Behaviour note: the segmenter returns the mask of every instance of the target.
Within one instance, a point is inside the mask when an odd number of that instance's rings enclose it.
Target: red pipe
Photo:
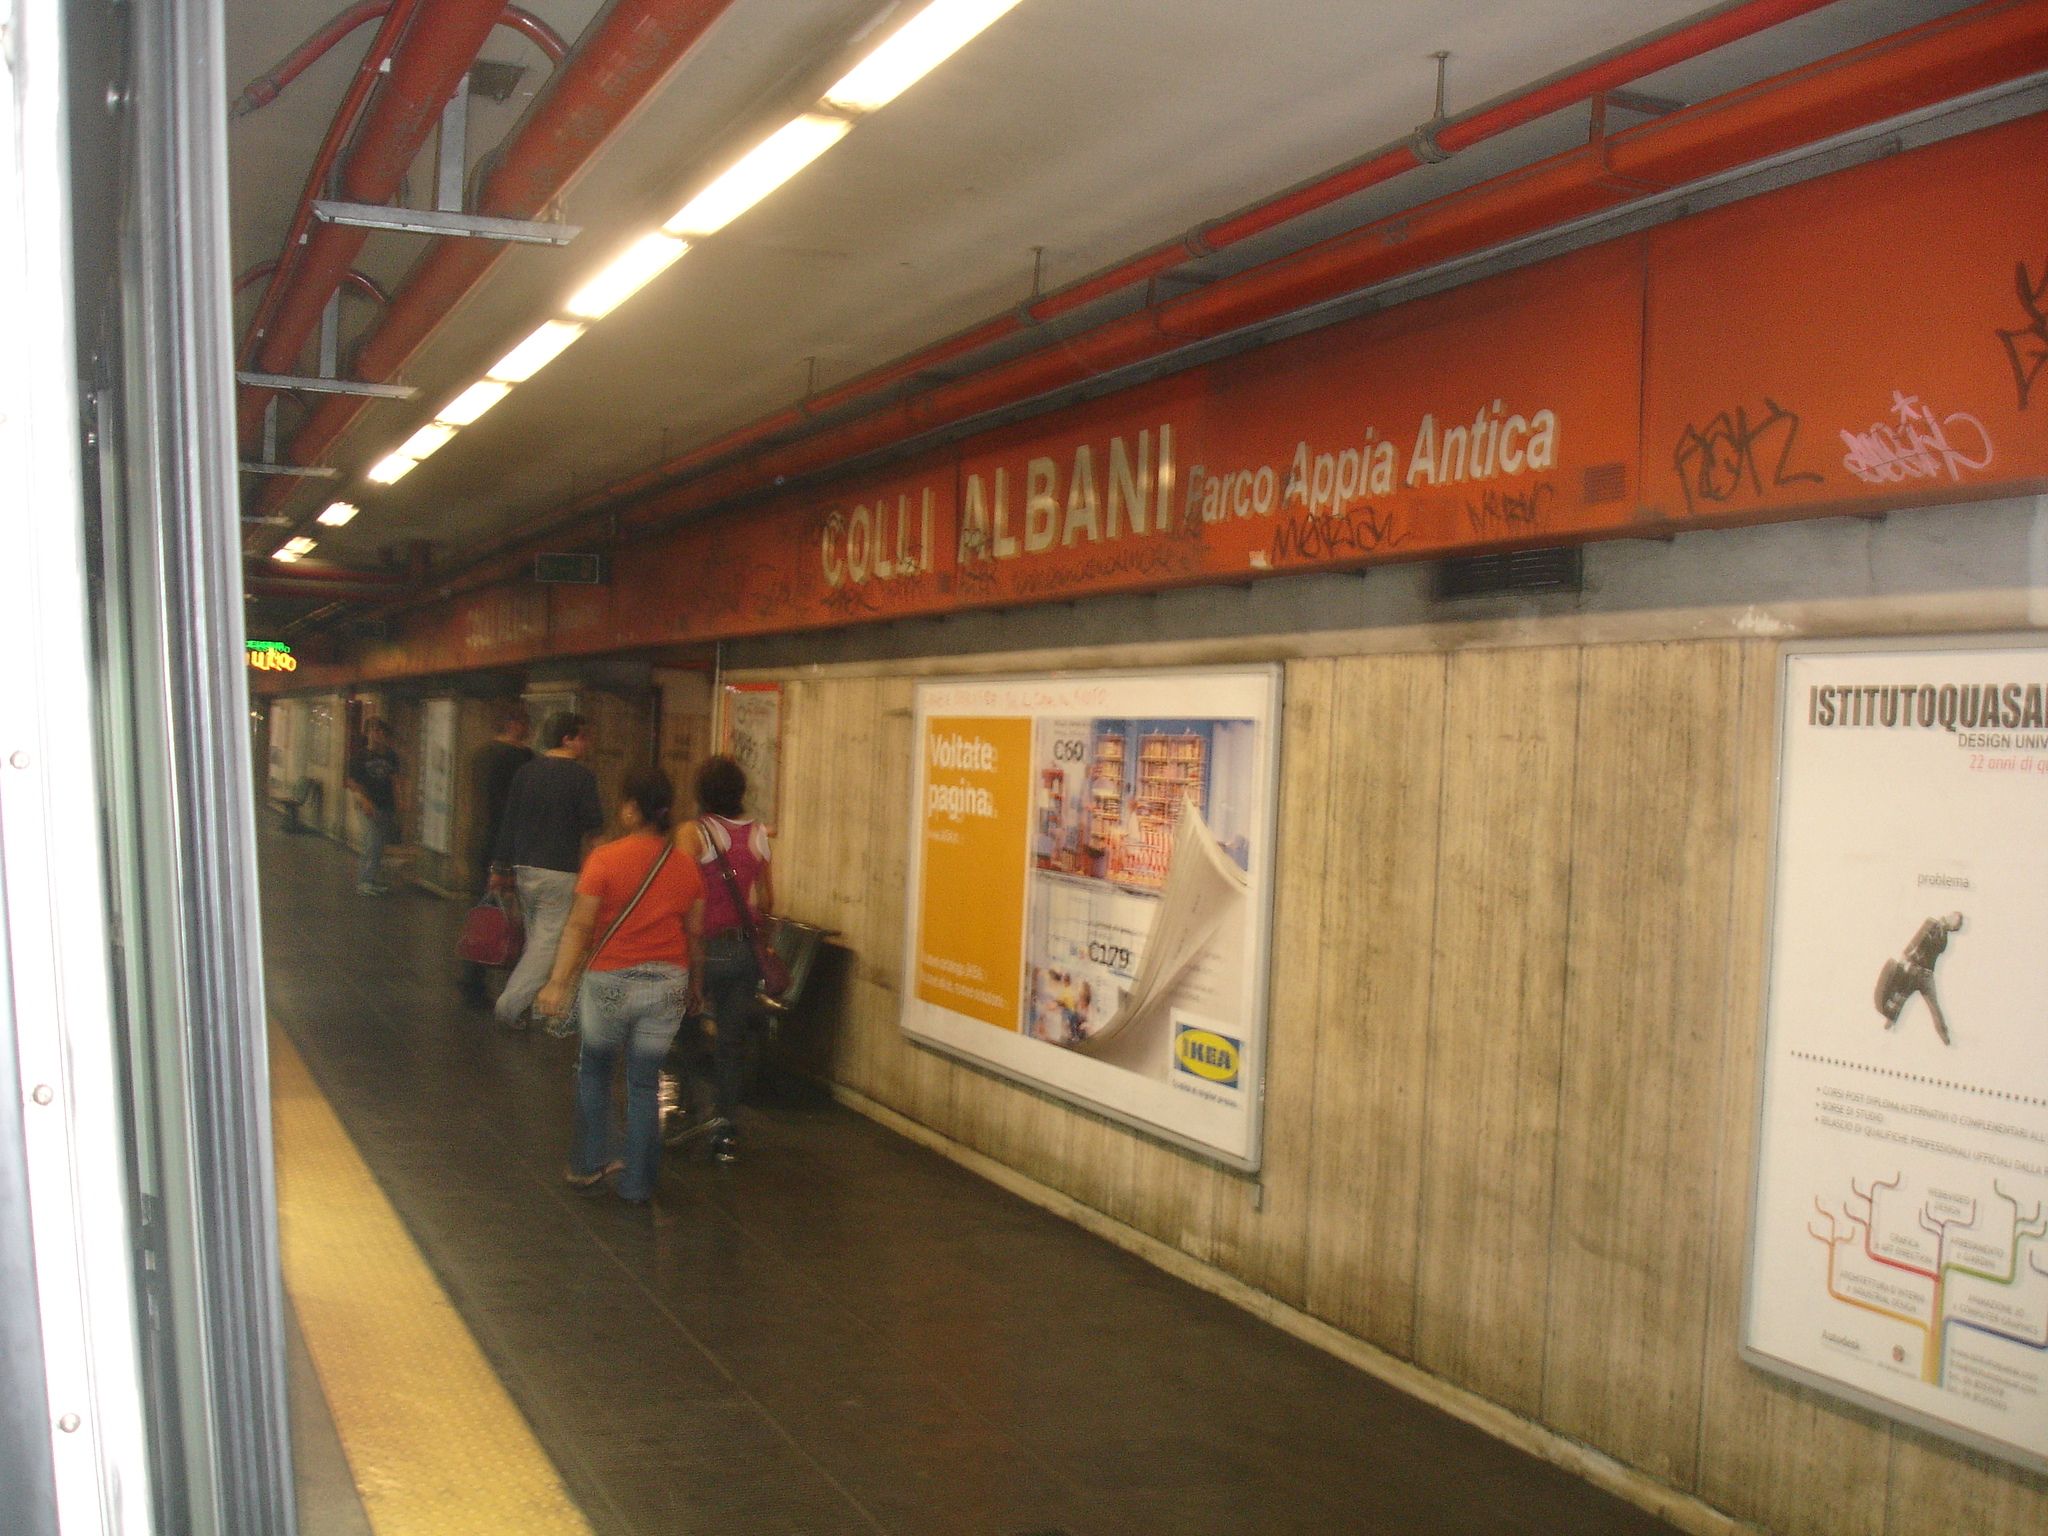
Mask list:
[[[266,335],[291,272],[295,269],[311,217],[311,204],[325,184],[334,161],[351,132],[385,65],[402,37],[422,0],[394,0],[334,115],[312,163],[270,284],[265,290],[239,352],[237,365],[246,369],[252,364],[258,346]]]
[[[231,108],[231,117],[239,118],[267,105],[319,59],[360,26],[387,14],[394,0],[360,0],[357,4],[338,14],[296,48],[268,72],[247,83]],[[557,66],[566,54],[566,46],[559,34],[543,20],[515,6],[508,6],[499,24],[526,36]]]
[[[670,474],[704,470],[703,479],[643,501],[620,521],[627,530],[714,504],[774,477],[801,475],[1181,347],[1631,200],[1650,187],[1682,184],[2048,67],[2048,8],[2033,0],[1991,1],[1668,116],[1325,241],[1026,356],[748,461],[732,455],[805,425],[801,412],[785,410],[671,462]],[[444,591],[467,590],[505,575],[517,565],[502,556],[542,530],[531,530],[496,547]],[[616,490],[584,498],[544,527],[557,537],[576,519],[617,505]]]
[[[380,205],[390,200],[463,75],[469,70],[503,9],[503,0],[438,0],[394,53],[385,86],[376,95],[342,173],[340,194],[347,201]],[[359,228],[324,223],[307,238],[257,350],[258,372],[289,372],[327,299],[351,267],[369,232]],[[270,391],[245,388],[238,414],[239,431],[245,439],[259,430]],[[396,3],[385,25],[399,14]]]
[[[381,286],[362,272],[352,269],[343,281],[370,300],[380,305],[388,304],[389,296]],[[232,292],[238,295],[254,282],[274,271],[278,264],[275,258],[254,265],[234,280]]]
[[[1411,141],[1401,141],[1329,174],[1191,231],[1181,237],[845,383],[597,493],[597,499],[610,502],[802,425],[809,416],[835,411],[877,395],[909,379],[1141,283],[1209,251],[1221,250],[1425,164]],[[1461,150],[1586,99],[1822,7],[1832,0],[1750,0],[1703,19],[1673,28],[1542,83],[1505,100],[1447,120],[1434,133],[1440,147]],[[297,462],[314,463],[340,433],[338,428],[293,442],[289,456]],[[359,402],[330,400],[314,412],[313,425],[352,420],[365,407]],[[292,488],[279,486],[270,494],[280,506]],[[386,377],[365,367],[362,377]]]
[[[732,0],[621,0],[578,45],[574,58],[550,82],[524,127],[499,151],[478,192],[478,210],[496,216],[528,219],[541,213],[639,105],[657,89]],[[443,241],[430,248],[399,290],[390,309],[358,347],[353,376],[380,381],[396,375],[460,301],[504,254],[501,246],[485,241]],[[292,462],[313,463],[351,425],[365,406],[361,401],[333,396],[316,408],[293,438],[286,455]],[[291,488],[272,486],[261,504],[266,515],[289,499]]]

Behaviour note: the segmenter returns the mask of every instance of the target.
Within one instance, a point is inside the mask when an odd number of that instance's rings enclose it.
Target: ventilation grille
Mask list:
[[[1623,501],[1627,495],[1627,467],[1618,461],[1589,467],[1584,472],[1584,501],[1588,506]]]
[[[1539,548],[1500,554],[1465,557],[1438,562],[1433,574],[1432,599],[1442,601],[1512,593],[1577,592],[1583,590],[1583,554],[1578,546]]]

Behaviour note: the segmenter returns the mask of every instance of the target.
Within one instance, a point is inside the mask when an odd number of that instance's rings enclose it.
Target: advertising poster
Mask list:
[[[726,684],[723,690],[723,752],[737,760],[747,776],[746,814],[758,820],[772,834],[777,830],[782,689],[778,683]]]
[[[1878,648],[1812,648],[1786,656],[1768,1009],[1745,1328],[1745,1356],[1759,1364],[2035,1469],[2048,1470],[2048,856],[2048,649],[2037,644],[1956,648],[1907,642]]]
[[[1211,671],[967,681],[920,686],[914,726],[918,750],[903,1020],[908,1034],[1242,1167],[1257,1167],[1272,871],[1279,679],[1275,667]]]
[[[423,706],[421,740],[421,843],[426,848],[445,854],[452,851],[452,834],[457,704],[453,699],[429,699]]]

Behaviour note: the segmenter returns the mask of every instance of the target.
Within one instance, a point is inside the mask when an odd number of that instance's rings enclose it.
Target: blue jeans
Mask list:
[[[394,839],[396,818],[394,812],[374,808],[364,819],[364,839],[361,864],[359,870],[359,884],[372,885],[380,884],[381,862],[385,848]]]
[[[658,1174],[660,1154],[658,1083],[661,1066],[681,1023],[688,996],[688,969],[671,963],[649,963],[614,971],[587,972],[578,997],[580,1032],[576,1126],[570,1169],[579,1177],[596,1173],[610,1161],[616,1141],[612,1129],[611,1088],[614,1069],[622,1044],[626,1047],[626,1107],[623,1167],[617,1189],[621,1197],[636,1202],[651,1198]]]
[[[752,1061],[759,1025],[759,1009],[755,999],[761,976],[751,950],[741,934],[732,932],[707,938],[701,947],[702,989],[717,1030],[712,1055],[716,1114],[729,1120],[735,1116]]]

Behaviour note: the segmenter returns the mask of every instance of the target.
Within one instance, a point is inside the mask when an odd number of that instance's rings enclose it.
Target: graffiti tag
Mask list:
[[[2020,410],[2028,408],[2033,387],[2048,366],[2048,260],[2044,260],[2039,280],[2030,276],[2025,259],[2016,262],[2015,285],[2020,304],[2031,323],[2012,330],[2000,329],[1997,333],[2007,353],[2014,377]]]
[[[1765,463],[1769,463],[1768,484],[1771,488],[1824,481],[1820,472],[1792,470],[1790,464],[1801,422],[1799,416],[1765,396],[1762,413],[1752,419],[1746,406],[1718,413],[1703,426],[1687,425],[1674,450],[1673,467],[1681,482],[1689,512],[1730,502],[1745,492],[1758,497],[1766,491]]]
[[[1894,390],[1891,422],[1877,422],[1863,432],[1840,431],[1845,448],[1844,467],[1868,484],[1886,484],[1910,479],[1961,478],[1964,471],[1982,470],[1993,461],[1993,447],[1986,430],[1975,416],[1962,412],[1937,413],[1937,408],[1923,403],[1919,397]]]

